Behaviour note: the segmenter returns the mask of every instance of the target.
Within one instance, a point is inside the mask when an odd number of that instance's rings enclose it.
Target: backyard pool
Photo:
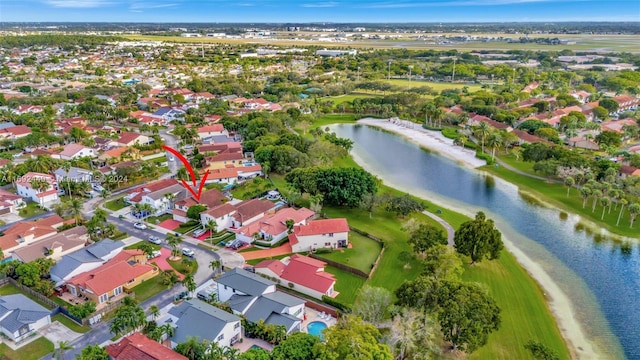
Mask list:
[[[324,322],[316,321],[315,321],[308,324],[307,329],[308,333],[312,335],[317,337],[322,338],[322,331],[327,328],[327,326]]]

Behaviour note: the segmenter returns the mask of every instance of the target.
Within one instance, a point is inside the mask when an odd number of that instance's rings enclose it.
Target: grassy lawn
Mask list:
[[[521,160],[517,160],[515,156],[511,154],[507,154],[509,155],[496,156],[507,164],[519,170],[535,176],[542,176],[533,170],[534,162],[526,162]]]
[[[595,211],[592,211],[593,198],[589,198],[585,208],[582,207],[583,200],[579,194],[579,190],[575,188],[571,190],[569,196],[567,196],[567,189],[563,184],[550,183],[518,174],[502,167],[484,166],[481,169],[498,176],[518,186],[521,191],[528,195],[524,200],[535,201],[532,197],[548,203],[560,209],[577,214],[595,223],[597,226],[605,228],[613,233],[634,238],[638,236],[638,225],[630,228],[629,212],[625,210],[620,221],[619,226],[615,226],[620,210],[612,209],[609,213],[608,209],[604,212],[604,217],[601,221],[603,210],[599,203],[596,204]]]
[[[180,273],[187,275],[196,272],[198,268],[199,264],[195,260],[193,261],[191,266],[190,267],[186,267],[184,263],[181,261],[186,257],[184,257],[180,260],[174,261],[167,259],[167,261],[171,267]],[[207,267],[210,264],[206,264]]]
[[[112,211],[117,211],[122,209],[128,206],[124,201],[123,197],[119,197],[121,198],[114,199],[109,201],[104,204],[104,207]]]
[[[481,89],[481,85],[477,84],[452,83],[448,82],[431,82],[415,80],[410,81],[402,79],[385,80],[392,85],[409,88],[419,87],[423,87],[427,86],[439,92],[446,89],[461,89],[465,87],[469,88],[469,92],[473,92]]]
[[[85,333],[91,330],[91,328],[87,326],[83,326],[78,324],[61,313],[59,313],[53,316],[52,316],[51,320],[52,322],[57,321],[59,322],[71,330],[78,333]]]
[[[330,266],[326,266],[325,271],[334,275],[336,279],[335,290],[339,292],[339,295],[335,299],[345,304],[352,305],[355,301],[358,291],[365,283],[366,279],[337,268]]]
[[[13,350],[5,344],[0,344],[0,351],[4,356],[6,358],[13,360],[37,360],[54,351],[54,344],[50,341],[43,337],[41,337],[36,340],[19,348],[18,350]]]
[[[110,238],[113,240],[122,240],[130,236],[129,235],[129,234],[124,232],[120,232],[118,233],[112,237]]]
[[[190,231],[195,229],[196,228],[200,227],[200,223],[195,221],[191,221],[191,222],[184,223],[182,224],[177,228],[172,231],[177,232],[181,234],[185,234]]]
[[[235,186],[231,192],[234,198],[246,200],[257,196],[262,194],[267,191],[272,189],[273,187],[270,182],[262,178],[256,178],[252,180],[239,185]]]
[[[259,259],[247,260],[246,263],[250,265],[255,265],[259,263],[264,260],[271,259],[283,259],[283,258],[291,256],[291,254],[286,254],[284,255],[280,255],[272,257]]]
[[[138,242],[125,247],[124,249],[127,250],[136,249],[140,249],[140,248],[143,244],[147,244],[151,246],[153,249],[154,250],[160,250],[161,246],[159,245],[157,245],[147,241],[140,241]]]
[[[162,284],[162,276],[158,275],[143,282],[131,289],[136,294],[135,299],[140,302],[142,302],[163,291],[167,289],[166,285]]]
[[[34,202],[27,202],[25,207],[19,210],[19,216],[26,218],[40,214],[44,213],[45,211],[38,206],[40,205]]]
[[[351,94],[322,98],[321,100],[325,99],[330,100],[336,105],[347,102],[351,102],[356,99],[378,97],[377,95],[369,94],[357,94],[351,93]]]
[[[349,232],[349,241],[353,246],[353,248],[335,250],[330,253],[319,254],[318,256],[364,271],[365,273],[369,273],[382,247],[379,243],[355,232]]]
[[[172,214],[163,214],[165,215],[157,216],[151,216],[145,219],[146,222],[153,224],[157,224],[163,221],[174,218],[173,217]]]
[[[487,359],[491,358],[516,359],[533,359],[523,345],[530,340],[537,340],[559,353],[561,359],[569,359],[569,353],[558,328],[546,305],[544,294],[538,285],[517,262],[513,255],[504,251],[498,261],[484,261],[473,266],[465,265],[465,271],[462,277],[466,281],[474,281],[485,285],[491,295],[496,301],[502,310],[501,316],[502,320],[501,328],[490,336],[488,344],[471,355],[469,359]]]
[[[354,123],[356,120],[356,116],[353,114],[326,114],[328,115],[323,115],[317,118],[313,123],[310,129],[318,127],[323,127],[327,125],[341,123]]]
[[[22,294],[32,300],[39,304],[48,309],[52,309],[52,307],[44,303],[43,303],[33,296],[24,292],[23,292],[17,287],[10,283],[8,283],[0,287],[0,296],[16,294]]]

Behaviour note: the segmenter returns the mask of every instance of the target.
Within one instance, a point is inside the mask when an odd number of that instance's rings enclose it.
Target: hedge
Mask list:
[[[450,139],[455,139],[459,137],[459,135],[457,129],[453,128],[443,128],[442,131],[441,130],[443,136]]]
[[[347,305],[340,302],[335,299],[325,295],[322,296],[322,301],[327,304],[332,306],[344,312],[350,312],[351,310],[350,306]]]
[[[494,163],[494,159],[492,159],[491,155],[484,153],[480,151],[477,151],[476,154],[476,158],[478,158],[486,161],[487,165],[491,165]]]

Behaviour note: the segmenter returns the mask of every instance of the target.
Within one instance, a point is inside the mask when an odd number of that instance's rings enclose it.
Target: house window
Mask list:
[[[331,246],[331,243],[330,242],[326,242],[325,245],[325,247]]]
[[[135,279],[132,279],[128,281],[127,280],[126,285],[129,285],[135,282]]]
[[[301,313],[303,309],[301,308],[297,310],[293,315],[293,316],[297,316],[296,317]]]
[[[224,338],[224,334],[220,334],[222,335],[218,336],[216,340],[219,341],[223,340]]]
[[[99,303],[103,303],[107,301],[108,299],[108,294],[105,293],[105,294],[100,295],[99,299]]]
[[[330,233],[329,236],[330,237],[334,237],[334,233]]]
[[[239,322],[234,325],[234,329],[236,329],[240,327],[240,323]]]
[[[224,285],[224,289],[227,290],[227,285]]]
[[[114,289],[114,296],[116,296],[122,293],[122,288],[121,286]]]

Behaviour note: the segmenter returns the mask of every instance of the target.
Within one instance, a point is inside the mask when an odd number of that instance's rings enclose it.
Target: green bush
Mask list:
[[[336,308],[344,312],[350,312],[351,310],[350,306],[346,305],[335,299],[324,295],[322,297],[322,301],[327,304]]]
[[[316,252],[314,253],[319,254],[324,254],[331,253],[332,251],[331,249],[325,248],[321,248],[314,251]]]
[[[480,151],[477,151],[476,154],[476,158],[478,158],[486,161],[487,165],[491,165],[495,162],[494,161],[491,156],[491,155],[484,153]]]
[[[459,135],[457,129],[453,128],[443,128],[442,131],[443,136],[444,136],[450,139],[456,139]]]

